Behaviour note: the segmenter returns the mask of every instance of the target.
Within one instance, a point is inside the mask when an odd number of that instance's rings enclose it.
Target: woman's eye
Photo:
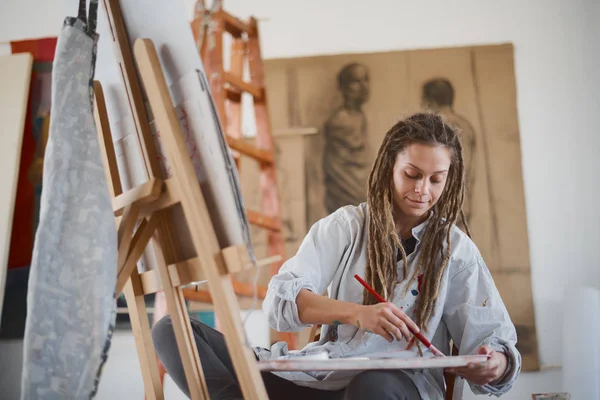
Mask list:
[[[405,174],[408,178],[413,179],[417,179],[418,177],[418,175],[414,175],[410,174],[407,172],[405,172]]]
[[[434,184],[438,184],[442,183],[442,179],[431,179],[431,182]]]

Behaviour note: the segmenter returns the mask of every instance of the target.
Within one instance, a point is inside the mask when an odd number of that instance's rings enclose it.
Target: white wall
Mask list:
[[[364,2],[345,0],[308,0],[301,2],[270,0],[226,0],[225,8],[241,18],[252,14],[265,20],[261,22],[263,56],[268,58],[349,52],[379,51],[510,42],[514,44],[524,179],[530,240],[534,298],[540,354],[542,365],[560,365],[562,361],[563,341],[561,325],[564,299],[583,285],[600,287],[600,267],[597,256],[597,248],[600,241],[600,215],[596,205],[600,199],[600,158],[596,156],[600,148],[600,54],[599,48],[600,30],[597,21],[600,16],[600,2],[593,0],[503,0],[439,0],[435,1],[377,0],[366,6]],[[0,41],[57,34],[64,16],[75,14],[75,0],[57,0],[42,2],[31,0],[1,0],[0,17]],[[524,374],[513,392],[504,398],[529,398],[532,392],[562,390],[562,372],[554,370],[541,373]],[[195,1],[185,0],[191,13]],[[0,46],[0,54],[9,50]]]

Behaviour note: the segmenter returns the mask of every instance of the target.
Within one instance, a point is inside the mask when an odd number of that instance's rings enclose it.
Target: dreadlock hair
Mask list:
[[[410,280],[415,279],[421,271],[423,275],[421,294],[418,298],[416,308],[416,324],[427,332],[427,323],[433,311],[438,296],[441,279],[448,264],[451,252],[450,234],[452,226],[461,214],[463,226],[467,226],[462,209],[465,192],[465,175],[461,144],[457,129],[450,126],[438,115],[431,113],[418,113],[396,123],[385,135],[368,179],[367,200],[370,217],[368,227],[368,258],[365,277],[367,282],[388,301],[392,299],[395,286],[398,281],[398,272],[396,259],[397,249],[401,251],[404,267],[402,280],[407,279],[407,268],[406,253],[395,230],[394,222],[393,171],[397,155],[405,150],[408,145],[415,143],[446,146],[451,151],[451,162],[446,183],[441,196],[430,212],[433,212],[423,235],[419,263]],[[363,304],[377,304],[375,297],[365,289],[363,295]],[[441,262],[436,266],[439,254]]]

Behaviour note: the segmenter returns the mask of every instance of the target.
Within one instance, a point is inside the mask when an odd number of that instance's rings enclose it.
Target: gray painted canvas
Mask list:
[[[33,253],[28,292],[28,309],[24,342],[24,356],[21,399],[89,399],[95,395],[102,366],[106,359],[115,317],[114,293],[117,273],[117,234],[92,111],[92,84],[96,54],[95,13],[98,0],[91,0],[89,19],[85,18],[85,0],[77,18],[67,18],[58,38],[52,80],[52,103],[50,135],[45,155],[40,217]]]

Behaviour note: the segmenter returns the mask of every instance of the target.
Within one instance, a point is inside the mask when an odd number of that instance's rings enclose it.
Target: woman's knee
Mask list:
[[[168,347],[168,351],[172,350],[172,346],[176,345],[176,341],[171,318],[170,315],[167,315],[162,318],[155,324],[151,330],[151,334],[155,349],[159,354],[163,352],[162,350]]]
[[[370,371],[365,371],[354,377],[346,389],[345,393],[344,400],[354,400],[370,398],[381,400],[390,399],[388,400],[397,399],[407,400],[420,399],[418,391],[414,384],[407,375],[399,371],[381,371],[374,370]]]

